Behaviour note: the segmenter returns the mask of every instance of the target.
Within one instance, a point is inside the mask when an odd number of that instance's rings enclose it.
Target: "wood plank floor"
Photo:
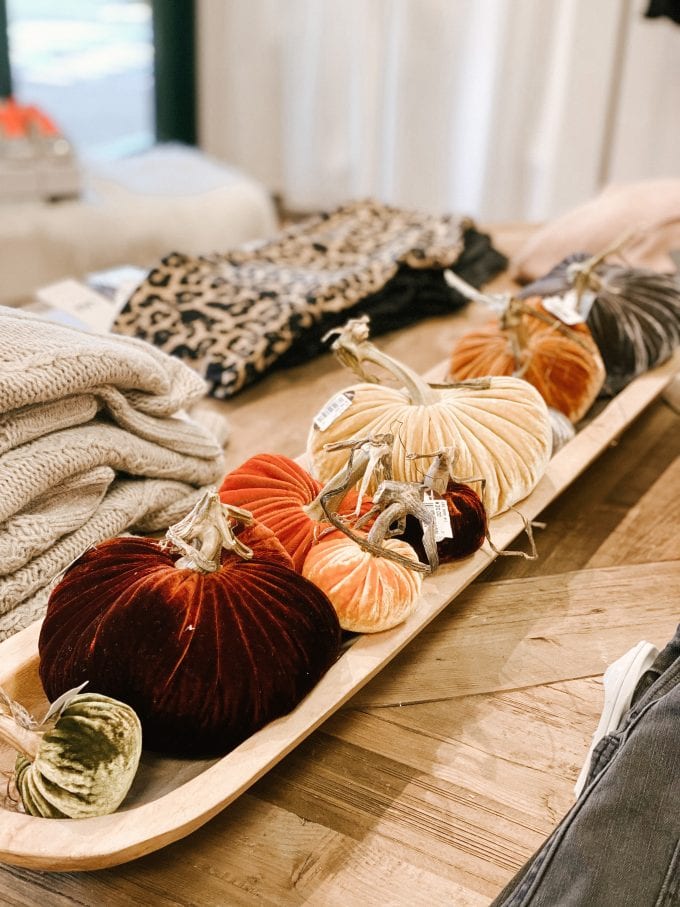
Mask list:
[[[601,677],[605,666],[642,638],[661,646],[675,631],[680,594],[680,417],[660,399],[563,495],[542,514],[547,526],[536,535],[541,559],[531,564],[516,558],[499,559],[350,703],[234,804],[188,838],[140,860],[113,869],[80,874],[37,873],[6,866],[0,869],[0,904],[13,907],[132,904],[219,907],[226,905],[411,905],[486,906],[570,807],[575,781],[601,708]],[[253,442],[276,412],[291,413],[293,378],[273,375],[267,410],[255,392],[226,408],[240,434],[232,442],[230,467],[261,447]],[[338,385],[337,373],[321,360],[306,367],[310,385],[298,416],[275,424],[270,449],[296,454],[303,447],[299,426]],[[430,323],[429,329],[389,340],[412,365],[425,368],[442,356],[442,332]],[[433,342],[418,362],[413,337]]]

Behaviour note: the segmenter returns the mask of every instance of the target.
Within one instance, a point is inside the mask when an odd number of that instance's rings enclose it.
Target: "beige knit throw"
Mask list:
[[[100,466],[75,475],[63,482],[4,523],[0,525],[0,576],[6,576],[13,573],[44,552],[62,537],[76,530],[94,515],[115,476],[114,470],[106,466]]]
[[[60,400],[27,406],[0,416],[0,454],[54,431],[87,423],[101,410],[123,428],[142,438],[159,444],[177,452],[204,458],[221,457],[222,449],[212,431],[183,413],[171,416],[157,416],[149,415],[133,407],[128,397],[115,387],[92,388],[92,393],[66,397]]]
[[[197,486],[204,486],[217,482],[225,471],[222,458],[205,459],[184,455],[148,441],[107,422],[93,420],[87,424],[51,433],[5,453],[0,458],[0,521],[5,521],[57,487],[60,483],[97,466],[108,466],[120,473],[145,477],[179,480]]]
[[[135,338],[89,333],[61,324],[53,323],[27,312],[0,306],[0,414],[31,405],[47,402],[109,386],[125,392],[130,406],[149,415],[168,416],[190,406],[205,394],[205,384],[198,374],[176,359]]]
[[[92,516],[75,531],[65,536],[41,555],[9,576],[0,578],[0,640],[7,638],[43,615],[51,588],[58,582],[59,575],[90,546],[131,529],[143,532],[156,531],[178,520],[190,510],[202,492],[180,482],[160,480],[130,480],[116,480]]]
[[[0,307],[0,639],[9,636],[41,614],[57,574],[91,545],[130,529],[148,531],[166,528],[189,510],[204,487],[220,481],[224,468],[221,444],[212,430],[188,418],[185,413],[205,392],[203,380],[185,365],[139,340],[83,332],[18,310]]]

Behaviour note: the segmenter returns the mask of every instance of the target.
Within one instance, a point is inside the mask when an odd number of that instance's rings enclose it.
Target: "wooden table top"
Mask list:
[[[116,868],[88,873],[39,873],[6,866],[0,868],[0,905],[183,905],[201,907],[232,905],[487,905],[571,806],[573,787],[599,716],[602,700],[601,675],[608,664],[642,638],[661,646],[675,632],[680,594],[680,417],[662,398],[648,408],[587,472],[541,515],[548,526],[538,534],[539,561],[499,558],[375,679],[246,794],[198,831],[158,852]],[[260,449],[294,455],[304,449],[306,429],[321,404],[348,381],[329,355],[305,366],[275,374],[230,403],[205,406],[229,415],[233,433],[227,452],[229,469]],[[454,336],[484,316],[472,306],[464,316],[435,319],[377,342],[422,372],[445,357]]]

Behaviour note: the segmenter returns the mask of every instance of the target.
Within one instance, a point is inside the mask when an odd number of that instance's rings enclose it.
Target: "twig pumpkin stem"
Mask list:
[[[341,364],[350,369],[363,381],[376,384],[381,383],[379,379],[365,369],[365,365],[372,364],[386,371],[403,386],[413,405],[429,405],[438,401],[438,396],[424,379],[414,371],[381,351],[369,341],[369,320],[366,315],[356,319],[351,319],[341,328],[335,329],[326,334],[324,339],[335,335],[335,340],[330,347]]]
[[[212,490],[205,493],[190,512],[181,520],[167,529],[166,540],[184,554],[175,563],[176,568],[186,568],[205,573],[214,572],[220,568],[222,548],[226,548],[244,559],[250,559],[253,555],[252,549],[242,543],[235,534],[232,527],[232,520],[247,525],[253,524],[253,516],[249,511],[230,505],[222,504],[216,491]]]

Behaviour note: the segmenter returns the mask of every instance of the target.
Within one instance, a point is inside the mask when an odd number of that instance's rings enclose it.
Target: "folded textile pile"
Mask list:
[[[506,260],[469,221],[408,211],[369,201],[359,201],[311,218],[279,233],[274,239],[211,257],[166,256],[137,288],[115,322],[113,331],[139,337],[188,362],[207,379],[210,393],[219,398],[231,397],[271,368],[299,364],[323,350],[321,339],[327,330],[363,313],[370,314],[373,336],[433,315],[450,313],[466,301],[447,284],[443,271],[450,268],[477,287],[505,268]]]
[[[0,641],[38,618],[57,575],[92,544],[125,531],[159,531],[182,517],[195,503],[203,487],[218,481],[224,470],[221,444],[211,433],[182,413],[206,393],[202,378],[180,362],[136,339],[86,333],[13,309],[0,307]]]

